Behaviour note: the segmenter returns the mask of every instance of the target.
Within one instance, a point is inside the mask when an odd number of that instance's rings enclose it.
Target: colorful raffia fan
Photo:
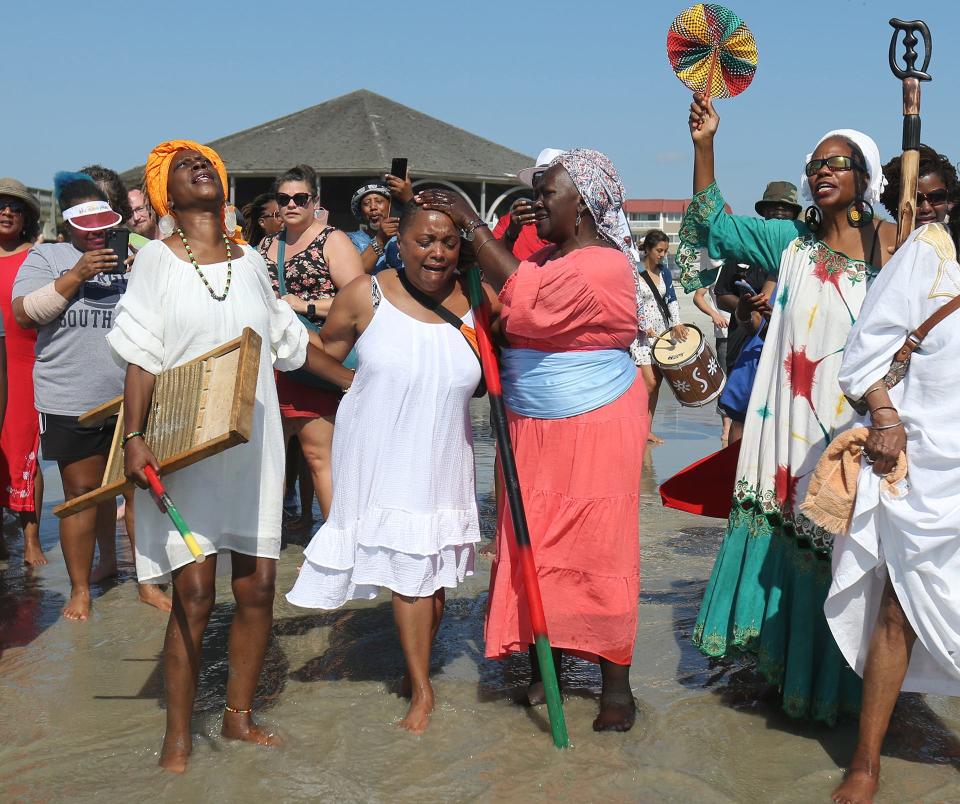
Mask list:
[[[754,76],[758,60],[756,44],[753,35],[741,18],[727,8],[718,4],[699,3],[679,14],[670,27],[667,40],[667,50],[670,63],[677,76],[689,89],[707,94],[713,98],[728,98],[738,95],[748,87]]]

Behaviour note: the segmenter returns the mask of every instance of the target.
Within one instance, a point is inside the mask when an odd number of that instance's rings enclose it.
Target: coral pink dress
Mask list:
[[[648,430],[647,393],[640,374],[626,393],[603,407],[564,419],[536,419],[507,412],[551,645],[595,662],[601,657],[618,664],[631,664],[636,632],[639,589],[639,492],[642,459]],[[588,247],[550,261],[556,247],[549,246],[522,263],[500,291],[502,326],[511,347],[557,352],[629,348],[638,333],[633,273],[624,254],[612,248]],[[525,651],[533,640],[508,506],[501,506],[497,527],[497,555],[493,564],[485,636],[487,658],[502,658],[514,651]]]
[[[12,287],[20,266],[29,252],[22,252],[0,258],[0,307],[2,311],[6,346],[8,401],[0,445],[0,506],[15,511],[34,512],[34,483],[38,467],[37,456],[39,444],[39,420],[34,405],[33,371],[37,333],[35,329],[23,329],[15,321],[12,310]]]

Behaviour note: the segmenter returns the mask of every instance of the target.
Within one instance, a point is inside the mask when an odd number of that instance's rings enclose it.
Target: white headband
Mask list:
[[[878,146],[872,138],[862,132],[851,129],[832,130],[819,139],[814,150],[825,141],[834,137],[842,137],[853,142],[858,146],[864,157],[869,178],[867,187],[864,193],[864,199],[872,205],[879,204],[880,196],[887,182],[883,174]],[[804,208],[814,204],[809,185],[809,180],[804,170],[799,183],[799,202]],[[807,155],[804,164],[808,163],[812,157],[812,153]]]
[[[98,231],[114,227],[122,221],[121,216],[113,210],[106,201],[94,200],[75,205],[63,211],[62,216],[71,226],[82,231]]]
[[[62,212],[62,217],[68,221],[78,217],[102,213],[110,213],[112,210],[108,202],[97,200],[82,203],[69,208]]]

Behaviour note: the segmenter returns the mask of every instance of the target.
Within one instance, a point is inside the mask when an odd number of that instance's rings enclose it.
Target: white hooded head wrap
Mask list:
[[[873,205],[879,204],[881,194],[887,182],[883,174],[878,146],[872,138],[862,132],[851,129],[841,129],[831,131],[822,136],[815,147],[814,152],[825,140],[835,137],[843,137],[855,143],[863,154],[869,176],[868,184],[864,192],[864,200]],[[814,204],[809,185],[809,180],[804,171],[798,184],[799,190],[799,203],[805,208]],[[806,155],[804,165],[808,164],[812,157],[812,153]]]

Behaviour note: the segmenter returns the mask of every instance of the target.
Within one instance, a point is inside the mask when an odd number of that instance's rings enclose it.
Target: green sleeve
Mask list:
[[[701,271],[699,250],[705,247],[710,258],[717,260],[730,260],[759,267],[774,275],[778,272],[782,253],[793,240],[807,233],[807,229],[801,222],[793,220],[766,220],[758,217],[736,216],[725,212],[725,203],[717,185],[715,182],[694,196],[684,215],[679,234],[680,240],[676,259],[680,272],[680,282],[687,293],[714,283],[719,270]]]

